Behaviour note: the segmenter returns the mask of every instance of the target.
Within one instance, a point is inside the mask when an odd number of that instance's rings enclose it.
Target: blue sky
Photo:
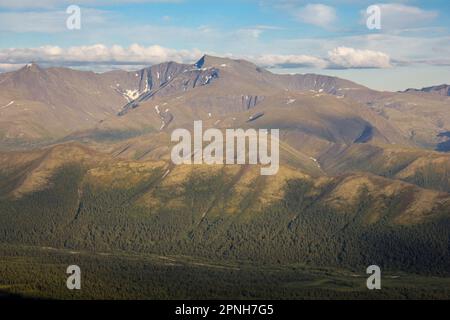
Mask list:
[[[409,0],[382,2],[359,0],[316,1],[298,0],[230,0],[226,1],[200,0],[80,0],[76,1],[58,0],[0,0],[0,71],[13,70],[32,60],[45,65],[61,65],[100,71],[118,68],[134,69],[168,60],[191,63],[204,53],[237,58],[245,58],[279,73],[304,73],[311,72],[334,75],[353,80],[376,89],[395,90],[450,82],[450,0],[419,1]],[[366,7],[375,4],[381,10],[381,30],[370,30],[366,27]],[[70,30],[65,26],[68,15],[65,10],[72,3],[81,8],[81,30]]]

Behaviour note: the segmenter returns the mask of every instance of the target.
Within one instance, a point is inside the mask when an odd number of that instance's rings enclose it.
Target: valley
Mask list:
[[[265,299],[432,299],[447,299],[449,292],[449,278],[436,277],[432,278],[390,270],[383,274],[383,291],[368,291],[365,285],[367,276],[362,270],[349,270],[326,268],[314,268],[299,264],[261,266],[247,262],[220,262],[183,256],[169,256],[147,255],[120,252],[114,253],[103,253],[78,252],[44,247],[2,246],[0,248],[0,271],[3,277],[0,283],[0,298],[3,292],[8,292],[6,297],[10,299],[109,299],[183,299],[187,300],[234,299],[252,300]],[[68,291],[65,287],[66,276],[65,270],[75,259],[85,271],[82,280],[82,291]]]

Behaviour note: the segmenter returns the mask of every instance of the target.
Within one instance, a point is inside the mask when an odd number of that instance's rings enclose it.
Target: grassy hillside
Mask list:
[[[186,166],[172,167],[164,162],[92,161],[93,157],[81,157],[77,162],[61,160],[59,150],[66,154],[71,153],[59,146],[37,168],[27,173],[27,179],[17,183],[17,189],[3,194],[0,203],[0,239],[2,243],[21,245],[33,245],[89,251],[121,251],[167,255],[188,255],[221,261],[245,261],[272,264],[303,263],[314,266],[328,266],[352,268],[378,264],[384,268],[427,274],[448,275],[450,258],[449,249],[449,203],[447,194],[420,188],[411,184],[364,174],[352,174],[328,178],[315,179],[284,166],[278,175],[271,177],[261,177],[257,167],[235,166]],[[58,158],[59,166],[48,166]],[[11,176],[4,172],[4,179],[14,180]]]

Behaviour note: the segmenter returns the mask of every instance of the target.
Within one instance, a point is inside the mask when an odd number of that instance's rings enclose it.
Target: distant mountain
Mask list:
[[[169,62],[156,65],[135,72],[115,71],[98,74],[93,72],[73,70],[65,68],[51,68],[45,69],[34,63],[29,64],[17,71],[0,74],[0,102],[1,124],[0,139],[13,141],[48,140],[65,136],[77,131],[89,129],[105,119],[118,115],[122,116],[144,102],[176,95],[184,95],[199,87],[212,85],[215,80],[220,79],[216,87],[220,87],[220,91],[209,97],[203,96],[197,103],[203,109],[215,108],[217,112],[224,114],[249,109],[263,100],[265,96],[283,90],[334,94],[338,96],[355,96],[368,89],[348,81],[336,78],[316,75],[275,75],[247,61],[226,59],[208,56],[204,56],[196,64],[188,65]]]
[[[30,141],[51,141],[65,136],[75,131],[91,128],[104,118],[116,114],[132,93],[129,89],[138,90],[139,74],[134,72],[116,71],[99,74],[62,68],[52,68],[44,69],[35,64],[30,64],[17,71],[0,74],[0,140],[7,141],[14,143]]]
[[[417,89],[411,88],[404,91],[405,92],[418,92],[435,93],[444,96],[450,96],[450,85],[444,84],[442,85],[427,87],[421,89]]]
[[[203,86],[210,85],[217,80],[222,92],[221,113],[228,113],[248,109],[253,107],[264,98],[265,94],[269,94],[279,90],[286,90],[306,92],[326,93],[341,96],[353,95],[356,90],[370,90],[349,81],[332,77],[311,74],[301,75],[277,75],[269,72],[245,60],[235,60],[204,55],[195,65],[182,65],[172,62],[153,66],[144,70],[144,82],[149,86],[137,98],[124,107],[120,115],[124,114],[129,110],[137,107],[143,102],[153,99],[178,94],[183,94],[193,89]],[[243,98],[241,103],[234,98],[241,95]],[[208,108],[211,103],[204,102],[204,107]]]
[[[444,131],[450,131],[450,117],[448,103],[437,99],[433,96],[414,96],[397,93],[378,92],[344,79],[313,74],[280,75],[272,73],[248,61],[216,57],[205,55],[195,64],[163,63],[132,72],[113,71],[100,74],[63,68],[42,68],[33,62],[17,71],[0,74],[0,147],[13,148],[47,144],[67,140],[93,138],[123,140],[131,137],[190,124],[195,119],[206,119],[216,126],[246,126],[247,120],[261,112],[265,115],[247,124],[253,126],[267,125],[282,127],[287,133],[284,138],[295,144],[300,137],[309,137],[302,149],[312,148],[317,156],[331,146],[357,143],[378,142],[408,146],[419,146],[434,149],[442,140],[438,135]],[[435,109],[434,113],[423,113],[424,107]]]

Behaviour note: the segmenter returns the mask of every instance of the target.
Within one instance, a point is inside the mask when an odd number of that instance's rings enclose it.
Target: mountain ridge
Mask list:
[[[340,78],[312,74],[282,75],[274,74],[247,61],[205,55],[194,64],[162,63],[136,71],[111,71],[99,74],[88,71],[79,71],[66,68],[42,68],[36,64],[30,64],[15,72],[0,75],[0,146],[48,144],[60,141],[81,140],[95,143],[95,139],[102,137],[126,141],[131,138],[184,126],[200,119],[207,122],[209,126],[230,127],[264,126],[286,128],[285,138],[298,149],[304,149],[318,159],[329,148],[342,148],[355,143],[383,143],[441,150],[446,138],[445,132],[450,130],[450,116],[441,116],[449,112],[448,103],[433,96],[417,96],[411,93],[394,93],[378,92]],[[294,137],[310,141],[303,147],[296,143]],[[246,121],[257,114],[263,115],[250,123]],[[431,113],[424,109],[424,105],[436,111]]]
[[[402,92],[409,92],[428,93],[432,93],[444,96],[450,96],[450,85],[446,84],[440,84],[442,85],[438,85],[427,87],[425,87],[421,89],[411,88],[407,89],[404,91]]]

